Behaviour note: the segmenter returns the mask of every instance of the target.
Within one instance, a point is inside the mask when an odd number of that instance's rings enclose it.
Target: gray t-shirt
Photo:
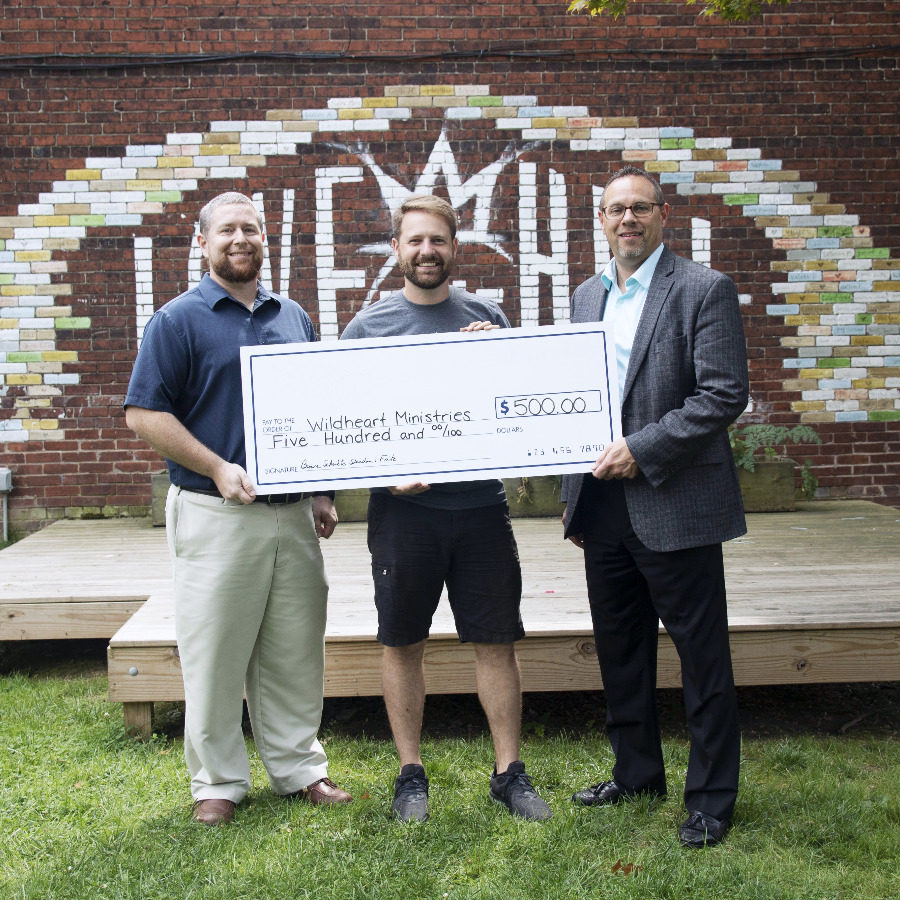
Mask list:
[[[439,304],[427,305],[411,303],[401,290],[379,300],[359,312],[342,333],[341,340],[350,339],[455,332],[475,321],[488,321],[506,328],[510,327],[508,320],[498,306],[492,301],[481,299],[458,288],[450,287],[450,296]],[[405,496],[401,499],[427,507],[451,510],[488,506],[505,501],[505,492],[501,480],[485,480],[432,484],[429,490],[420,494]],[[388,488],[372,488],[374,492],[389,493]]]

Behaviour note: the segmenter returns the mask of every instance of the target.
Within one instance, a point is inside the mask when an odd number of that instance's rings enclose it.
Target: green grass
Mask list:
[[[162,733],[143,745],[124,737],[120,708],[106,700],[106,681],[96,660],[85,667],[78,660],[35,672],[0,676],[0,898],[55,900],[145,898],[415,898],[663,898],[777,900],[826,900],[900,897],[900,749],[897,713],[872,718],[848,734],[795,731],[745,738],[741,792],[733,830],[723,847],[697,853],[678,847],[674,834],[685,813],[679,799],[688,754],[682,728],[668,727],[665,740],[671,797],[663,804],[635,803],[601,811],[572,807],[571,791],[607,775],[612,758],[607,744],[583,718],[538,699],[526,702],[527,734],[523,754],[537,786],[555,811],[548,824],[519,822],[486,799],[492,748],[471,701],[434,700],[441,707],[424,749],[432,785],[432,821],[404,827],[388,816],[396,762],[378,698],[331,702],[324,729],[332,777],[358,797],[352,805],[332,810],[287,802],[272,794],[250,741],[254,788],[232,827],[212,829],[190,823],[188,781],[182,758],[179,705],[160,705],[156,720]],[[613,872],[618,861],[639,867],[628,875]]]

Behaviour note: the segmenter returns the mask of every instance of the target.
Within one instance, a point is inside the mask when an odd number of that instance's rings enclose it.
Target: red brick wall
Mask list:
[[[149,502],[149,474],[162,463],[125,429],[121,406],[137,344],[142,304],[157,307],[187,286],[193,223],[201,201],[226,188],[261,194],[269,232],[273,286],[300,300],[326,337],[359,309],[387,256],[359,248],[387,240],[389,192],[365,160],[378,165],[399,188],[413,188],[445,134],[444,171],[452,163],[464,183],[499,159],[508,145],[518,155],[481,194],[492,239],[464,243],[458,276],[469,288],[500,290],[511,321],[553,322],[564,286],[563,275],[539,274],[535,301],[526,287],[527,264],[552,255],[573,288],[596,269],[593,192],[624,159],[657,169],[672,208],[670,247],[690,257],[701,234],[691,218],[709,221],[709,262],[735,279],[742,295],[752,377],[752,419],[816,425],[825,443],[799,452],[815,462],[822,497],[863,497],[898,505],[900,449],[900,304],[896,218],[900,191],[896,5],[799,0],[748,25],[729,27],[699,18],[680,4],[641,3],[617,22],[568,16],[563,0],[526,5],[472,4],[419,5],[262,2],[236,16],[234,5],[104,0],[73,5],[22,0],[4,5],[0,103],[0,463],[14,471],[13,523],[25,529],[64,515],[112,515],[143,510]],[[333,235],[333,270],[362,271],[359,287],[335,287],[320,261],[326,219]],[[316,192],[316,169],[357,168],[361,179],[332,187],[333,211]],[[280,283],[284,191],[295,191],[288,289]],[[277,127],[303,136],[282,151],[252,143],[254,129],[271,139]],[[533,244],[521,230],[531,169],[537,190]],[[473,229],[476,201],[459,202],[463,229]],[[511,121],[522,112],[547,107],[528,130]],[[785,194],[757,193],[761,177],[765,192],[783,183],[796,208],[787,211]],[[86,201],[109,192],[107,208]],[[378,290],[399,286],[393,273]]]

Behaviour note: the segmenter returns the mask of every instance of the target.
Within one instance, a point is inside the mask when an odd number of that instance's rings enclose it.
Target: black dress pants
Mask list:
[[[586,575],[596,645],[607,703],[607,731],[616,760],[612,778],[627,793],[667,793],[656,701],[658,622],[662,621],[680,656],[684,697],[691,742],[684,797],[687,809],[730,820],[737,795],[740,758],[740,734],[728,634],[722,544],[665,552],[649,550],[634,534],[621,482],[585,478],[582,513]]]

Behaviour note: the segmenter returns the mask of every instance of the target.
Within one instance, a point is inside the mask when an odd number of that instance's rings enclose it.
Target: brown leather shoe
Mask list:
[[[325,804],[332,805],[346,803],[352,801],[352,795],[339,787],[326,777],[311,784],[290,796],[300,799],[305,800],[314,806]]]
[[[235,803],[225,799],[207,799],[196,801],[193,806],[193,818],[195,822],[211,826],[225,825],[234,819]]]

